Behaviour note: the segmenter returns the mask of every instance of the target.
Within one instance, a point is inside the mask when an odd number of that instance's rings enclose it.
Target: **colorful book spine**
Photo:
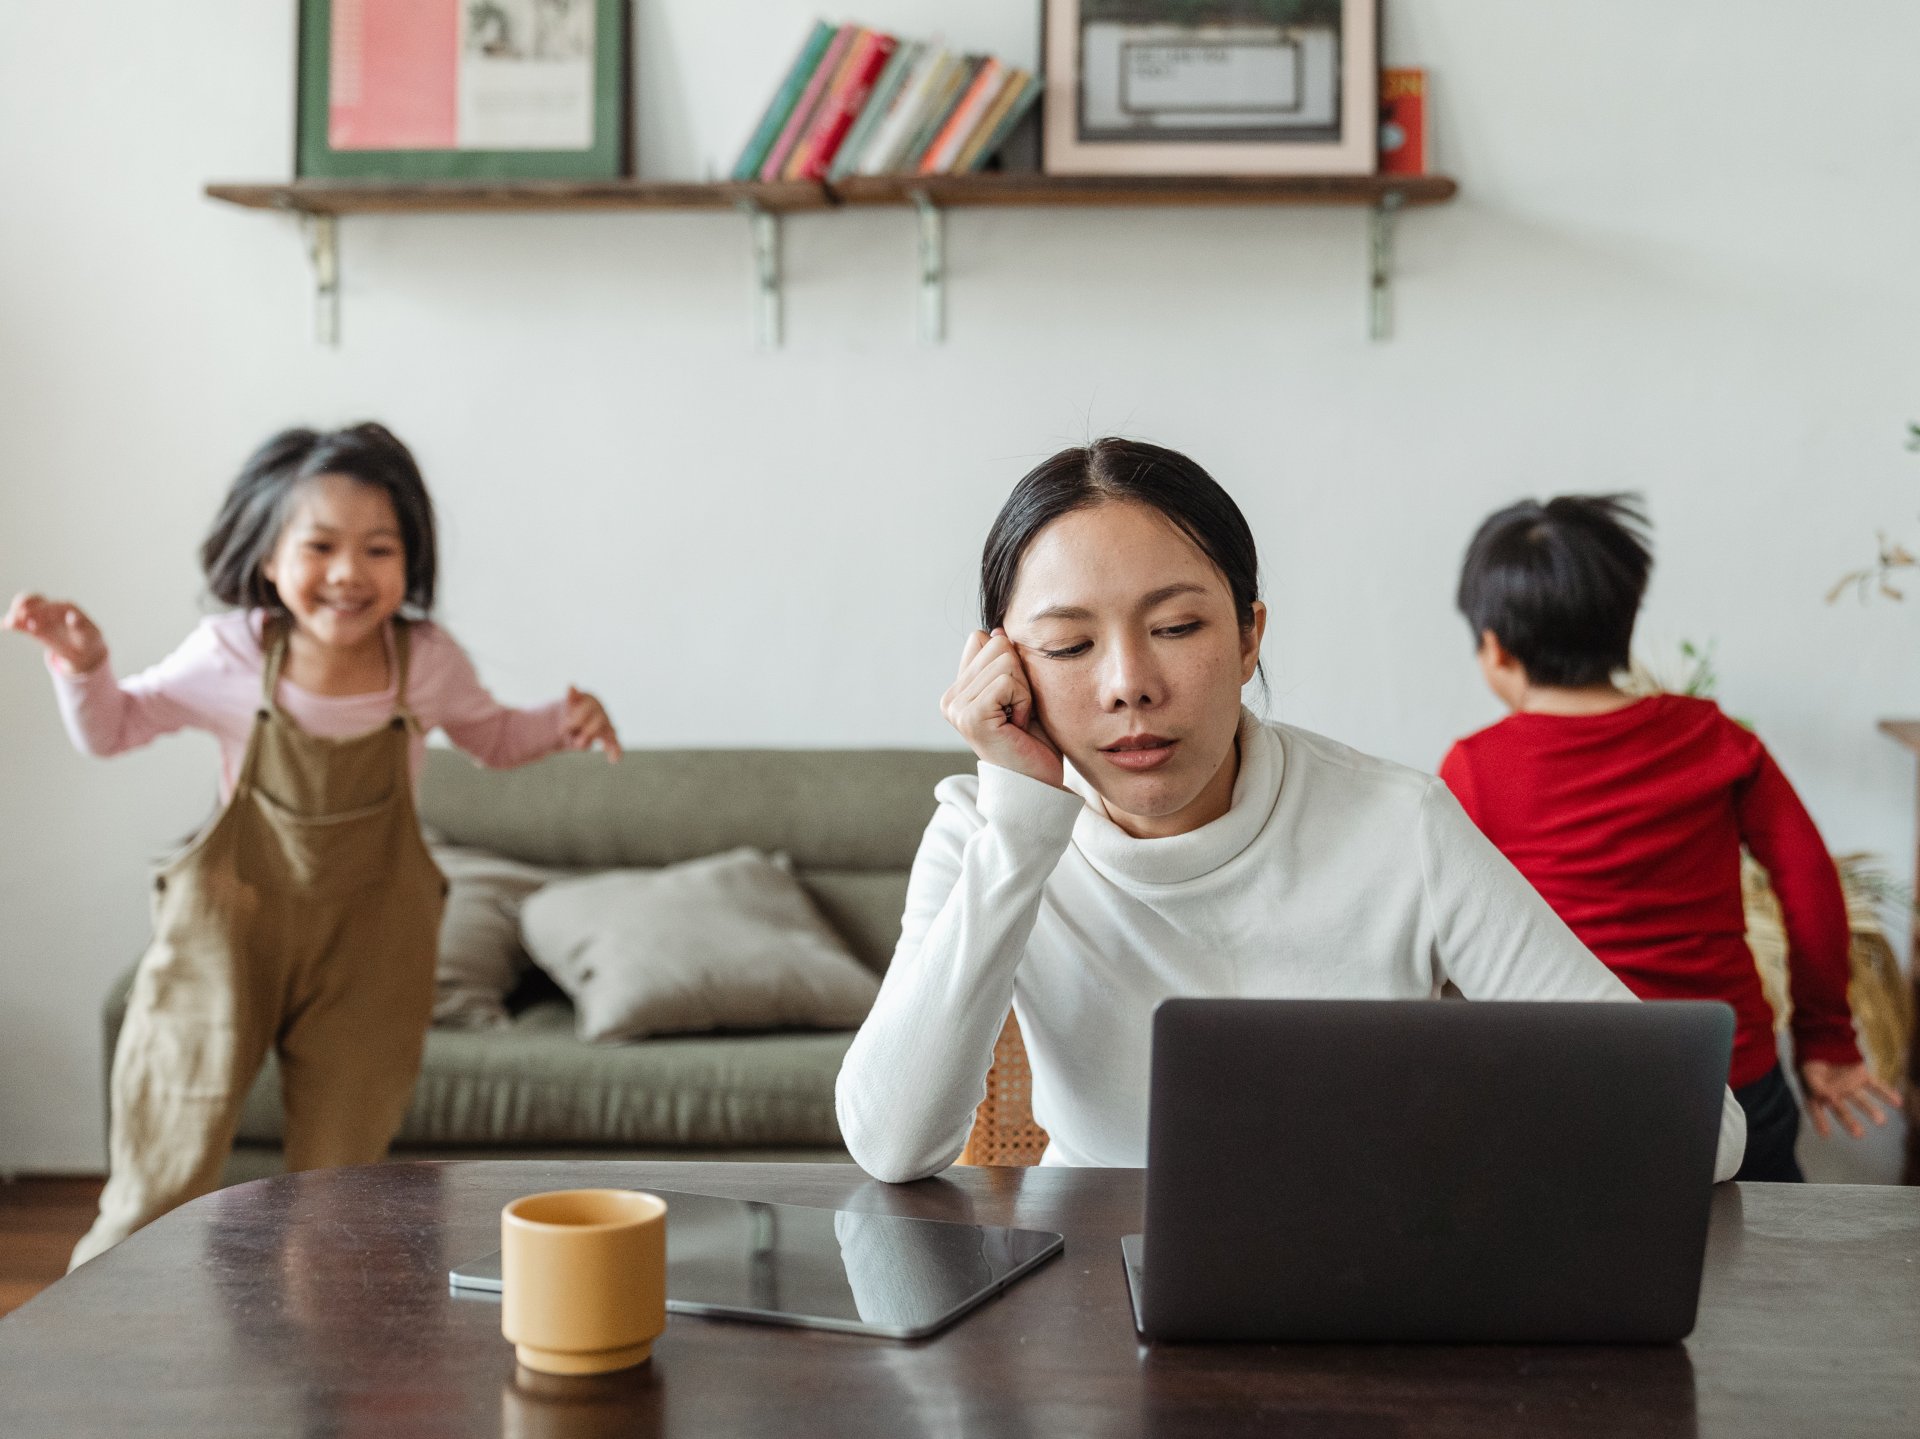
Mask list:
[[[838,181],[855,173],[882,122],[899,96],[906,81],[926,47],[918,42],[906,42],[899,45],[875,84],[872,92],[826,173],[829,181]]]
[[[921,160],[918,172],[925,175],[945,174],[951,171],[961,151],[1004,88],[1010,70],[997,59],[989,58],[981,67]]]
[[[1019,69],[1008,69],[992,103],[973,127],[948,168],[948,173],[962,173],[971,168],[970,164],[991,134],[996,130],[1004,113],[1018,99],[1029,73]]]
[[[759,172],[758,179],[772,181],[781,177],[793,150],[799,142],[859,30],[858,26],[842,25],[838,30],[795,105]]]
[[[1380,85],[1381,126],[1379,148],[1379,171],[1387,174],[1420,175],[1427,172],[1426,115],[1427,91],[1426,70],[1418,68],[1389,68],[1382,71]]]
[[[931,95],[944,76],[954,57],[950,51],[936,43],[928,45],[888,115],[884,117],[859,164],[858,173],[869,176],[889,173],[908,142]]]
[[[976,172],[983,168],[1006,142],[1037,101],[1044,83],[1040,76],[1024,73],[1024,81],[1017,93],[1011,94],[1011,102],[979,145],[972,147],[971,155],[963,155],[960,172]]]
[[[788,179],[815,181],[823,178],[899,43],[894,36],[868,31],[860,37],[835,84],[823,100],[814,125],[789,166]]]
[[[825,21],[816,22],[730,173],[734,181],[751,181],[758,175],[808,82],[834,38],[837,30]]]
[[[817,126],[832,105],[844,84],[856,54],[862,51],[872,31],[862,27],[856,27],[851,43],[842,51],[825,87],[820,93],[814,108],[788,156],[778,178],[789,181],[799,178],[798,171],[811,153]]]
[[[984,63],[984,57],[976,55],[958,58],[926,110],[924,120],[903,152],[891,168],[898,173],[917,173],[920,162]]]

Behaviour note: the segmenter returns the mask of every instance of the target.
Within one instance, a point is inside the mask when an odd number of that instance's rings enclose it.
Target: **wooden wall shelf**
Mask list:
[[[385,182],[305,180],[277,183],[216,183],[205,186],[208,197],[243,207],[292,214],[306,227],[316,291],[316,330],[323,343],[337,343],[339,302],[338,219],[353,214],[633,211],[668,212],[743,212],[750,218],[755,259],[758,332],[762,346],[778,346],[782,327],[780,218],[847,208],[911,207],[919,216],[920,331],[928,343],[945,337],[944,213],[961,208],[1084,208],[1312,205],[1365,208],[1369,212],[1370,330],[1376,340],[1390,333],[1393,217],[1403,208],[1443,203],[1456,195],[1457,182],[1446,176],[1156,177],[1076,177],[991,173],[978,175],[863,177],[836,183],[687,183],[644,181]]]
[[[832,203],[822,185],[805,182],[762,184],[710,184],[633,181],[389,182],[304,180],[282,183],[219,183],[206,186],[208,197],[249,208],[288,211],[313,216],[376,213],[529,212],[616,210],[623,211],[731,211],[747,203],[778,214],[827,209]]]
[[[943,208],[996,207],[1253,206],[1291,204],[1371,206],[1392,198],[1409,205],[1440,203],[1455,196],[1456,181],[1443,176],[1167,177],[1058,177],[1035,174],[986,173],[977,175],[863,177],[837,183],[683,183],[628,180],[599,182],[385,182],[306,180],[281,183],[215,183],[205,188],[211,198],[250,208],[338,215],[358,213],[587,210],[721,211],[749,204],[780,214],[824,210],[835,206],[912,205],[920,194]]]

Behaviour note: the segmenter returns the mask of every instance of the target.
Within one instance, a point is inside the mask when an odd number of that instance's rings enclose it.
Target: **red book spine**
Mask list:
[[[809,138],[808,152],[796,178],[812,181],[823,179],[836,154],[870,95],[874,84],[900,42],[893,36],[874,33],[866,37],[864,47],[856,50],[850,59],[841,85],[822,102],[820,116]]]
[[[1380,103],[1381,109],[1380,172],[1390,174],[1421,175],[1427,171],[1426,136],[1426,73],[1424,69],[1390,69],[1383,70],[1381,77]]]
[[[820,99],[849,49],[857,30],[855,26],[843,24],[816,69],[779,138],[770,151],[759,177],[763,182],[780,180],[789,157],[818,107]]]

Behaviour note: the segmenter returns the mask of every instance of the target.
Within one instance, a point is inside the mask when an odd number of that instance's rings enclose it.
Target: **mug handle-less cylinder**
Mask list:
[[[666,1322],[665,1299],[667,1205],[659,1197],[636,1190],[587,1189],[542,1193],[517,1199],[502,1209],[502,1331],[524,1367],[549,1375],[605,1374],[646,1362]]]

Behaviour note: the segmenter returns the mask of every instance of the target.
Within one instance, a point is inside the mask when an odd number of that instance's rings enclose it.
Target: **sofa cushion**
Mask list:
[[[572,1009],[561,999],[537,1002],[502,1028],[478,1031],[434,1030],[428,1036],[421,1075],[395,1145],[420,1148],[511,1146],[833,1146],[841,1142],[834,1111],[834,1082],[852,1035],[843,1031],[659,1038],[629,1045],[586,1045],[575,1036]],[[237,1137],[241,1143],[275,1143],[283,1136],[278,1071],[272,1060],[249,1096]]]
[[[436,967],[433,1021],[436,1026],[477,1029],[507,1025],[506,997],[520,982],[532,962],[520,940],[519,911],[527,898],[548,882],[573,872],[531,865],[482,850],[434,844],[431,855],[448,882]]]
[[[795,874],[817,908],[842,938],[857,959],[876,974],[884,974],[900,935],[908,885],[907,869],[868,872],[801,868]]]
[[[535,962],[558,982],[574,1003],[583,1040],[614,1041],[677,1033],[798,1028],[849,1029],[860,1024],[877,993],[877,980],[846,949],[784,864],[747,847],[656,870],[621,870],[551,883],[527,900],[521,912],[522,937]]]

